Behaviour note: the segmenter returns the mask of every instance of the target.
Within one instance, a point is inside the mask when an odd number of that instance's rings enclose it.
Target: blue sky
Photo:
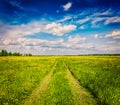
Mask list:
[[[74,54],[72,55],[80,54],[113,53],[120,53],[120,1],[118,0],[0,0],[0,49],[5,49],[9,51],[18,51],[22,53],[28,53],[44,55],[68,55]]]

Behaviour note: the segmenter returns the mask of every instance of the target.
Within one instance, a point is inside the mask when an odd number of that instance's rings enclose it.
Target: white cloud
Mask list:
[[[118,16],[114,16],[116,17],[111,17],[107,18],[104,24],[106,25],[112,23],[116,23],[120,22],[120,17]]]
[[[82,24],[87,22],[91,19],[88,17],[86,17],[86,18],[78,20],[77,23]]]
[[[19,38],[31,35],[34,35],[42,32],[47,33],[49,33],[53,35],[60,36],[65,35],[63,34],[68,33],[76,29],[76,26],[72,24],[67,25],[63,25],[59,23],[56,22],[50,23],[42,21],[38,21],[34,22],[31,22],[27,24],[15,25],[6,25],[1,23],[2,25],[0,29],[1,34],[0,37],[3,38],[7,38],[5,37],[15,39],[15,38]]]
[[[60,45],[64,42],[64,39],[60,38],[55,40],[51,40],[39,39],[25,38],[17,38],[16,40],[10,39],[6,39],[2,41],[3,45],[13,45],[13,47],[16,45],[20,46],[24,46],[24,47],[28,46],[32,46],[37,47],[35,46],[46,47],[56,47]]]
[[[68,4],[63,5],[63,9],[66,11],[70,9],[72,5],[72,3],[70,2],[66,3]]]
[[[120,39],[120,30],[116,30],[118,31],[113,31],[112,33],[108,34],[105,35],[106,38],[110,37],[114,39]]]
[[[30,35],[33,35],[42,31],[42,25],[38,22],[31,22],[33,23],[18,25],[3,25],[4,29],[3,27],[0,31],[2,32],[1,35],[1,36],[7,38],[5,37],[9,38],[13,38],[14,39],[15,38],[22,37]]]
[[[95,39],[100,38],[104,38],[102,35],[96,34],[93,36]]]
[[[103,12],[96,12],[92,15],[95,16],[107,16],[112,14],[112,13],[111,9],[109,9]]]
[[[82,30],[86,28],[86,27],[87,26],[83,25],[79,27],[79,29],[83,29]]]
[[[55,35],[59,36],[63,36],[64,34],[72,31],[76,29],[76,26],[71,24],[69,25],[63,25],[59,23],[53,23],[55,22],[48,24],[45,26],[45,32]]]
[[[93,24],[91,25],[94,25],[98,23],[98,22],[105,21],[103,22],[105,26],[106,25],[113,23],[119,23],[120,21],[120,17],[119,16],[115,16],[113,17],[97,17],[93,18],[91,23]]]
[[[79,47],[87,49],[93,48],[95,46],[91,43],[83,43],[85,44],[81,44]]]
[[[3,44],[8,45],[11,41],[9,39],[5,39],[4,41],[3,39]]]
[[[90,49],[94,47],[95,46],[91,43],[75,43],[65,42],[67,43],[63,43],[63,48],[71,49],[75,50],[76,49],[83,49],[81,50],[86,49]]]
[[[105,45],[98,46],[97,49],[105,52],[106,53],[111,53],[109,52],[113,53],[117,53],[120,52],[120,46],[113,45],[109,45],[105,44]]]
[[[82,37],[78,35],[74,35],[76,36],[69,36],[66,41],[64,39],[60,38],[59,38],[55,40],[39,39],[26,38],[20,37],[22,38],[16,38],[16,40],[11,39],[7,39],[3,40],[3,45],[4,46],[0,45],[0,48],[5,48],[9,50],[12,49],[12,51],[19,51],[25,53],[27,52],[35,54],[53,54],[62,53],[64,54],[69,51],[67,50],[73,49],[70,51],[78,49],[88,49],[92,47],[93,47],[93,45],[89,43],[85,43],[83,42],[87,39],[84,37]],[[70,53],[72,53],[71,51]]]
[[[113,44],[118,45],[119,44],[120,46],[120,41],[119,43],[115,40],[111,40],[113,41],[108,41],[107,44]]]
[[[64,22],[73,18],[70,16],[65,16],[64,18],[57,21],[58,22]]]
[[[97,17],[98,18],[93,18],[92,23],[91,21],[92,25],[94,25],[99,22],[106,20],[107,19],[103,18]]]
[[[74,36],[69,36],[68,38],[68,42],[71,43],[76,43],[83,42],[87,39],[84,37],[82,37],[78,35]]]
[[[81,37],[80,35],[75,35],[73,36],[68,36],[68,37],[65,41],[63,38],[59,38],[55,40],[41,39],[24,38],[23,37],[19,38],[16,38],[16,40],[12,39],[7,39],[7,38],[3,40],[1,40],[3,44],[0,45],[0,49],[4,49],[4,48],[8,50],[9,51],[18,51],[24,53],[42,54],[44,55],[49,54],[79,54],[83,53],[81,54],[90,53],[116,53],[118,52],[120,47],[119,48],[119,44],[109,44],[108,42],[108,45],[102,44],[104,45],[97,45],[93,40],[93,43],[89,42],[88,43],[85,37]]]
[[[94,38],[99,38],[99,36],[100,35],[96,34],[95,33]]]
[[[91,23],[92,23],[92,25],[94,25],[97,24],[98,22],[103,22],[104,25],[107,25],[112,23],[119,23],[120,22],[120,18],[118,13],[115,13],[115,11],[112,10],[112,9],[109,9],[102,12],[94,12],[93,15],[90,15],[91,20],[93,21]],[[115,14],[114,13],[115,13]],[[114,15],[113,14],[114,14]]]
[[[84,48],[82,49],[87,48],[88,48],[88,45],[90,44],[86,43],[85,42],[86,38],[84,37],[79,36],[81,35],[76,35],[74,36],[69,36],[66,42],[62,43],[62,45],[60,45],[64,48],[71,49],[79,49]]]

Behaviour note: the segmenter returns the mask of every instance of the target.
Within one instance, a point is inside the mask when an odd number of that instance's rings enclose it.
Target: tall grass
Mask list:
[[[42,96],[42,101],[36,96],[40,94],[38,94],[34,95],[37,97],[34,98],[36,103],[34,104],[36,105],[40,104],[41,105],[76,105],[79,103],[75,99],[76,96],[74,91],[73,90],[78,88],[73,88],[70,83],[74,84],[75,80],[79,88],[79,84],[81,88],[92,95],[97,102],[98,105],[120,105],[120,99],[119,101],[120,93],[120,57],[118,56],[112,56],[108,57],[104,56],[62,56],[64,57],[58,56],[47,56],[45,57],[0,57],[0,105],[23,105],[26,101],[27,99],[31,99],[30,97],[34,90],[38,89],[38,87],[45,81],[43,81],[46,76],[52,71],[52,76],[49,76],[50,80],[48,84],[45,88],[46,88]],[[71,78],[76,78],[74,79],[69,79],[70,75],[68,75],[68,70],[69,69],[71,74],[72,74]],[[56,61],[57,61],[57,63],[54,68],[53,70],[52,68]],[[65,67],[64,63],[66,64],[68,68]]]
[[[81,57],[69,59],[66,60],[68,66],[71,71],[75,77],[83,87],[87,89],[94,97],[98,102],[99,105],[120,105],[120,71],[120,57],[93,57],[89,56],[91,57]]]
[[[45,75],[49,72],[51,67],[54,62],[54,61],[52,58],[51,60],[45,59],[37,59],[33,57],[1,57],[0,62],[0,105],[6,105],[4,104],[13,105],[21,105],[24,101],[26,99],[42,80]]]

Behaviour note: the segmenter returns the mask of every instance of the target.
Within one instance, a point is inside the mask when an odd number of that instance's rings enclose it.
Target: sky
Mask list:
[[[9,51],[16,52],[27,53],[31,53],[35,55],[67,55],[90,54],[107,54],[120,53],[120,0],[0,0],[0,50],[5,49]]]

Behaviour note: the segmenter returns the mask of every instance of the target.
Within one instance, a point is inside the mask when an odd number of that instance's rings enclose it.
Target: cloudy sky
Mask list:
[[[85,54],[108,53],[120,53],[120,0],[0,0],[0,50],[5,49],[9,51],[17,51],[23,53],[27,53],[47,55],[51,55],[81,54]]]

